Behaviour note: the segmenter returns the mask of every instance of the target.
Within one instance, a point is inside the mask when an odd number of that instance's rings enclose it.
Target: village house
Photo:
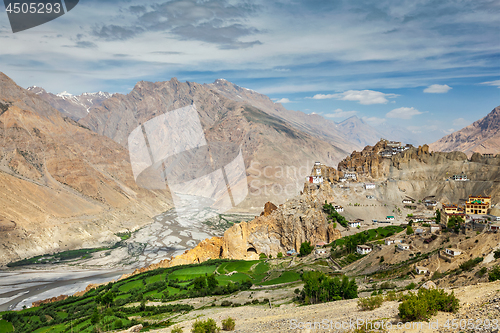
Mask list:
[[[431,226],[430,228],[430,232],[433,233],[434,233],[440,230],[440,227],[438,226]]]
[[[338,205],[334,205],[333,208],[334,208],[336,212],[340,213],[344,211],[344,208],[342,206]]]
[[[395,217],[393,216],[388,216],[385,218],[389,221],[394,221],[395,219]]]
[[[293,249],[286,252],[287,257],[288,256],[292,256],[297,254],[297,253],[295,249]]]
[[[357,253],[361,254],[362,255],[368,254],[368,253],[372,252],[372,248],[370,246],[364,245],[358,245],[357,248]]]
[[[466,213],[469,214],[488,214],[488,211],[491,207],[491,197],[475,196],[469,196],[468,200],[466,203]]]
[[[453,180],[458,181],[468,181],[468,178],[466,174],[462,174],[458,175],[453,175],[452,178]]]
[[[318,242],[316,245],[316,247],[322,247],[327,245],[327,243],[323,242]]]
[[[428,269],[422,266],[415,266],[415,272],[420,275],[421,274],[426,274],[428,273]]]
[[[380,156],[385,158],[389,158],[393,156],[393,152],[390,150],[385,150],[380,152]]]
[[[489,225],[489,230],[492,231],[499,231],[500,229],[500,224],[496,223],[494,224]]]
[[[423,234],[424,233],[424,229],[420,228],[418,228],[415,230],[415,234]]]
[[[323,183],[323,177],[321,176],[308,176],[310,177],[306,177],[306,182],[308,182],[312,184],[319,184]]]
[[[362,224],[358,221],[352,221],[348,222],[349,227],[354,228],[360,227],[361,225]]]
[[[415,199],[409,197],[405,197],[402,201],[403,204],[411,204],[415,203]]]
[[[323,248],[317,248],[315,251],[315,253],[319,255],[323,255],[327,254],[327,249]]]
[[[357,176],[355,172],[348,172],[350,171],[346,172],[345,171],[344,176],[347,180],[348,179],[356,180],[357,178]]]
[[[401,243],[397,244],[397,246],[398,250],[405,251],[410,249],[410,245],[409,245],[405,243]]]
[[[375,187],[375,184],[371,183],[365,183],[364,185],[366,190],[373,189],[375,189],[376,185]]]
[[[433,207],[437,206],[437,201],[433,200],[426,200],[425,203],[426,206],[429,207]]]
[[[454,248],[446,248],[445,251],[446,254],[453,257],[459,256],[462,252],[461,250]]]
[[[394,240],[392,239],[385,239],[385,245],[389,245],[394,244]]]

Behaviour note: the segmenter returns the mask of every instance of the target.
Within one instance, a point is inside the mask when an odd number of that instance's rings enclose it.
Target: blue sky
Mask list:
[[[173,0],[169,1],[106,1],[82,0],[71,12],[44,25],[12,35],[6,13],[0,14],[0,69],[24,88],[35,84],[55,93],[65,91],[75,94],[96,91],[128,93],[139,80],[164,81],[176,76],[179,80],[206,83],[222,78],[265,94],[289,108],[309,113],[315,112],[337,122],[355,115],[374,126],[382,128],[397,126],[427,142],[431,142],[484,116],[500,103],[500,1],[482,1],[449,0],[347,1],[258,1]]]

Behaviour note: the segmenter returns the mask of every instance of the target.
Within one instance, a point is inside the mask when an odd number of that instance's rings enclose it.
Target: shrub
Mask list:
[[[183,329],[178,325],[176,325],[176,327],[175,325],[171,331],[171,333],[183,333]]]
[[[495,250],[494,253],[494,258],[496,259],[500,258],[500,248],[499,250]]]
[[[483,257],[476,257],[478,258],[471,259],[463,263],[458,267],[464,271],[469,271],[473,269],[476,265],[483,261]]]
[[[410,290],[415,289],[416,285],[414,282],[412,282],[405,287],[406,290]]]
[[[365,298],[362,298],[358,299],[358,306],[362,311],[373,310],[380,307],[382,304],[384,300],[383,296],[379,295],[375,296],[373,296]]]
[[[280,252],[277,254],[277,258],[283,258],[283,254],[284,253]]]
[[[476,274],[478,277],[482,277],[487,271],[487,268],[486,267],[482,267]]]
[[[215,320],[211,318],[209,318],[204,321],[200,320],[196,320],[191,331],[193,333],[215,333],[220,331],[220,329],[216,324]]]
[[[261,253],[259,256],[260,259],[266,259],[267,257],[268,256],[264,253]]]
[[[272,259],[272,255],[270,253],[269,258],[270,259]]]
[[[495,281],[500,279],[500,266],[494,266],[488,274],[489,276],[489,280],[490,282]]]
[[[409,225],[407,227],[406,234],[409,235],[413,234],[414,232],[413,228]]]
[[[226,307],[231,306],[232,304],[232,302],[227,300],[225,300],[221,302],[221,306]]]
[[[223,320],[222,321],[222,329],[226,331],[233,331],[235,328],[235,321],[233,318],[229,317]]]
[[[379,263],[380,262],[381,263],[385,261],[385,260],[384,256],[381,256],[380,259]]]
[[[299,251],[301,256],[306,256],[310,254],[313,250],[314,248],[309,241],[302,243]]]
[[[380,289],[393,289],[395,288],[395,284],[388,282],[390,281],[385,281],[387,282],[383,282],[380,286]]]
[[[420,288],[417,294],[411,292],[407,295],[404,296],[404,300],[399,306],[399,316],[404,322],[413,321],[427,321],[439,311],[456,313],[459,308],[459,300],[454,295],[454,293],[448,294],[441,289],[429,289]]]
[[[116,321],[115,319],[114,325],[113,323],[115,329],[119,329],[123,327],[123,323],[121,319],[117,319]]]

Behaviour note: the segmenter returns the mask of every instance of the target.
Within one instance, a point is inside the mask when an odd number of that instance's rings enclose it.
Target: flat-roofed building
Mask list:
[[[370,246],[364,245],[358,245],[357,248],[357,253],[361,254],[362,255],[367,254],[371,252],[372,252],[372,248]]]
[[[491,207],[491,197],[475,196],[469,196],[468,200],[466,203],[466,213],[469,214],[488,214],[488,211]]]

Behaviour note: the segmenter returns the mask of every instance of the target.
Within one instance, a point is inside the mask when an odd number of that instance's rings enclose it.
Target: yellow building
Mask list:
[[[465,215],[464,208],[457,206],[459,205],[451,204],[443,204],[442,207],[441,222],[447,223],[450,218],[450,217],[454,216],[462,218],[465,222]]]
[[[467,202],[466,203],[466,213],[469,214],[487,214],[489,209],[491,208],[491,197],[475,196],[469,196],[469,198]]]

